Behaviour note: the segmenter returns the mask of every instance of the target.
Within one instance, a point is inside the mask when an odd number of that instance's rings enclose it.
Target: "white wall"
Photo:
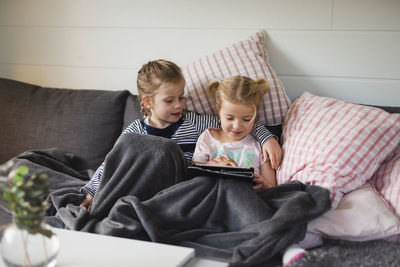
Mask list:
[[[266,30],[268,35],[267,47],[272,64],[283,81],[289,96],[292,100],[306,90],[316,94],[330,96],[359,103],[400,106],[400,0],[204,0],[200,1],[188,0],[63,0],[0,0],[0,76],[45,86],[57,87],[120,90],[127,89],[136,92],[136,74],[141,65],[151,59],[166,58],[182,65],[225,46],[248,37],[260,29]]]

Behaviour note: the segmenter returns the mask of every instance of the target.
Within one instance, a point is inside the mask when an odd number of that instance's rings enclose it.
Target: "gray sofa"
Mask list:
[[[52,88],[47,88],[7,79],[0,78],[0,165],[12,158],[28,150],[37,150],[55,147],[74,156],[72,165],[83,172],[88,169],[96,169],[104,159],[113,146],[123,129],[133,120],[142,117],[138,105],[136,96],[127,91],[76,90]],[[382,240],[367,242],[351,242],[339,240],[329,240],[324,246],[311,250],[306,259],[300,261],[292,266],[399,266],[400,262],[397,255],[400,251],[400,243],[389,243]],[[10,214],[0,209],[0,225],[10,222],[11,218]],[[400,112],[400,107],[385,107],[388,112],[395,113]],[[268,128],[279,137],[281,127]],[[275,257],[275,263],[269,266],[276,266],[280,264],[280,259]],[[4,200],[0,197],[0,205],[5,205]]]
[[[0,78],[0,165],[23,152],[30,150],[43,149],[55,147],[67,152],[72,153],[79,162],[75,162],[74,166],[79,166],[80,170],[90,169],[95,170],[101,163],[125,127],[134,120],[142,117],[136,95],[131,94],[128,90],[118,91],[48,88],[8,79]],[[281,126],[268,127],[270,131],[280,136]]]
[[[136,96],[127,91],[81,90],[50,88],[43,87],[7,79],[0,78],[0,164],[21,153],[28,150],[56,147],[76,155],[81,169],[96,169],[104,159],[105,156],[112,147],[122,130],[126,126],[133,120],[142,116],[139,109]]]
[[[133,120],[141,117],[136,95],[132,95],[129,91],[79,90],[68,89],[48,88],[8,79],[0,78],[0,165],[12,158],[26,151],[53,148],[57,148],[73,155],[71,164],[81,171],[89,169],[94,170],[99,166],[125,127]],[[0,226],[11,221],[11,216],[0,209]],[[4,200],[0,197],[0,205],[6,206]]]

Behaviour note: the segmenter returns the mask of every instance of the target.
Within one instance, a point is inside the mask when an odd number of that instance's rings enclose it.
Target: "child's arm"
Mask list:
[[[79,190],[82,192],[86,192],[84,193],[89,194],[92,196],[94,196],[96,192],[99,185],[101,174],[102,176],[104,165],[104,161],[97,169],[88,183]]]
[[[261,145],[262,145],[262,149],[264,158],[270,161],[273,169],[277,169],[280,165],[282,158],[282,150],[277,140],[277,137],[270,132],[263,124],[258,121],[256,121],[253,128],[252,135],[257,138]]]
[[[100,179],[101,174],[102,176],[104,166],[104,162],[103,162],[96,171],[93,175],[90,181],[84,186],[80,189],[80,192],[84,193],[85,197],[80,206],[85,207],[86,207],[88,211],[90,211],[91,205],[95,194],[99,185]]]
[[[93,200],[93,196],[89,195],[91,194],[86,194],[85,198],[84,199],[80,205],[81,207],[85,207],[89,213],[91,210],[91,208]]]
[[[260,175],[256,174],[254,176],[254,180],[257,184],[252,188],[256,191],[263,191],[269,188],[275,187],[276,186],[276,182],[275,171],[271,166],[270,162],[267,159],[260,167]]]
[[[272,168],[276,170],[280,165],[282,158],[282,150],[280,145],[275,138],[269,138],[262,146],[262,150],[264,158],[268,161],[270,162]]]

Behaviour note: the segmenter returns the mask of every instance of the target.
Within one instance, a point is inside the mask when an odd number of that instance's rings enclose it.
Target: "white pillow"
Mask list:
[[[187,109],[193,111],[203,114],[213,114],[213,109],[215,106],[215,102],[214,98],[207,95],[205,89],[210,81],[215,79],[220,80],[231,76],[238,75],[246,76],[253,79],[264,78],[268,79],[270,90],[264,95],[264,100],[259,108],[258,117],[259,121],[266,125],[274,125],[281,124],[285,114],[291,103],[279,78],[270,64],[265,45],[265,31],[260,31],[248,38],[188,64],[182,68],[186,82],[185,95]]]
[[[339,203],[338,207],[329,211],[316,219],[309,222],[308,227],[308,231],[313,233],[322,235],[328,237],[353,241],[364,241],[384,238],[399,234],[400,232],[400,221],[387,204],[379,195],[371,185],[367,182],[364,186],[345,195]]]

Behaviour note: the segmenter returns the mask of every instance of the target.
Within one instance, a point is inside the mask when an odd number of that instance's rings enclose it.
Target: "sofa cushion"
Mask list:
[[[137,119],[141,119],[145,116],[141,113],[140,109],[140,105],[138,101],[138,96],[136,95],[130,95],[127,99],[124,117],[124,121],[123,128],[124,129],[135,120]]]
[[[130,94],[128,91],[77,90],[67,89],[46,88],[16,81],[5,79],[0,79],[0,164],[21,153],[28,150],[56,147],[73,154],[82,159],[79,165],[81,169],[94,169],[98,167],[120,134],[123,126],[124,115],[126,100]]]
[[[266,47],[266,33],[263,31],[259,31],[248,38],[221,49],[206,56],[200,58],[184,66],[182,69],[186,82],[185,92],[186,104],[187,109],[202,114],[214,114],[215,99],[206,93],[205,89],[211,80],[222,80],[228,77],[236,75],[243,75],[253,79],[262,78],[266,78],[269,83],[269,90],[264,96],[258,112],[258,118],[260,122],[266,125],[277,125],[281,124],[284,116],[290,105],[290,101],[286,93],[282,82],[269,62],[269,58]]]

